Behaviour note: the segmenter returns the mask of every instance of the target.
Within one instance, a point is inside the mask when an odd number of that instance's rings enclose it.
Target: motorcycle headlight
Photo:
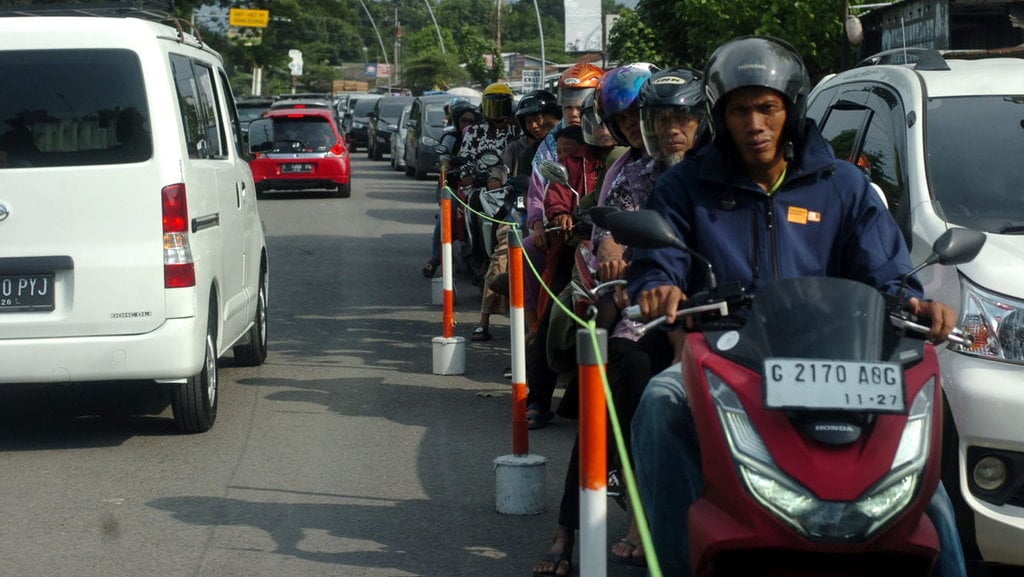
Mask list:
[[[428,146],[436,146],[440,144],[439,141],[429,136],[422,136],[420,139],[421,144]]]
[[[931,410],[935,384],[933,380],[923,387],[912,405],[889,475],[854,502],[836,502],[820,500],[810,491],[790,477],[777,466],[734,391],[715,373],[705,369],[705,375],[715,401],[718,416],[741,478],[749,493],[764,507],[800,533],[813,539],[864,541],[875,533],[910,503],[928,456],[931,425]]]
[[[964,353],[992,359],[1024,364],[1024,304],[1020,301],[985,291],[963,277],[964,304],[961,316],[961,324],[965,332],[973,336],[973,344],[969,346],[956,345],[955,350]]]

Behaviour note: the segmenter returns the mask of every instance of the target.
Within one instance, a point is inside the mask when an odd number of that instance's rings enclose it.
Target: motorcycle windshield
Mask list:
[[[829,277],[805,277],[780,281],[764,288],[755,295],[750,316],[741,332],[748,345],[753,344],[763,358],[807,358],[876,361],[882,360],[886,309],[885,299],[877,289],[859,282]]]

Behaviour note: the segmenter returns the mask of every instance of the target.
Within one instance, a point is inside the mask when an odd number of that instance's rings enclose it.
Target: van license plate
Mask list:
[[[54,274],[0,275],[0,312],[5,312],[50,311],[54,310]]]
[[[765,404],[767,408],[784,409],[834,410],[897,413],[905,412],[905,396],[902,368],[896,363],[882,362],[832,361],[816,359],[769,358],[765,360]]]
[[[308,173],[313,171],[313,164],[309,163],[300,163],[298,164],[286,164],[282,165],[282,173]]]

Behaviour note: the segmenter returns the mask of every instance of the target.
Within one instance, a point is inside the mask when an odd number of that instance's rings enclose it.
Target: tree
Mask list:
[[[701,67],[713,50],[723,42],[733,37],[753,34],[774,36],[792,43],[804,59],[813,78],[838,68],[841,43],[843,39],[840,6],[835,0],[764,0],[760,2],[737,0],[640,0],[636,8],[642,20],[655,34],[660,48],[677,64]],[[673,26],[661,26],[665,22],[672,22]]]
[[[623,63],[634,62],[648,62],[663,67],[670,61],[659,49],[658,39],[653,30],[645,24],[635,10],[625,9],[620,12],[619,17],[609,34],[608,51],[611,60]]]

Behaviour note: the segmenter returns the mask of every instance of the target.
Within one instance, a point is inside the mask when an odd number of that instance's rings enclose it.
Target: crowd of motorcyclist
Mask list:
[[[629,532],[610,546],[610,559],[637,565],[646,561],[636,520],[643,515],[650,523],[654,549],[665,575],[690,575],[686,512],[701,489],[701,471],[678,363],[684,330],[653,330],[640,335],[622,312],[629,303],[638,304],[647,319],[667,314],[670,325],[680,303],[707,281],[686,252],[673,249],[635,249],[616,242],[613,234],[593,224],[588,212],[595,205],[628,211],[651,207],[667,218],[681,238],[712,261],[721,277],[753,291],[776,279],[800,276],[844,276],[893,293],[895,280],[911,269],[908,250],[896,225],[860,170],[837,158],[804,113],[810,83],[800,56],[786,42],[758,36],[727,41],[714,53],[703,70],[635,63],[605,71],[592,64],[575,64],[560,76],[557,95],[540,89],[523,95],[516,105],[509,87],[498,82],[485,88],[479,109],[461,100],[450,105],[451,124],[442,141],[442,162],[450,185],[471,208],[491,213],[500,226],[470,228],[463,250],[482,290],[480,318],[469,337],[475,342],[491,339],[490,316],[507,313],[507,239],[510,222],[524,232],[523,247],[529,261],[526,284],[528,418],[530,429],[542,429],[555,415],[576,418],[575,324],[566,310],[595,315],[598,327],[609,332],[607,370],[615,408],[635,464],[644,511],[632,511]],[[578,438],[567,469],[556,530],[532,575],[570,575],[579,514]],[[939,488],[928,512],[939,533],[942,548],[935,575],[966,575],[947,495]],[[762,214],[765,200],[777,195],[817,197],[807,201],[823,227],[789,227],[786,215]],[[932,320],[932,341],[942,342],[957,319],[950,307],[924,299],[920,284],[913,280],[908,307],[918,316]],[[554,159],[566,169],[567,182],[548,181],[540,165]],[[422,274],[432,278],[440,264],[437,232],[433,252]],[[558,407],[551,406],[558,385],[567,388]],[[593,290],[614,279],[623,282],[604,291]],[[470,245],[473,235],[491,240]],[[498,161],[484,161],[490,152]]]

